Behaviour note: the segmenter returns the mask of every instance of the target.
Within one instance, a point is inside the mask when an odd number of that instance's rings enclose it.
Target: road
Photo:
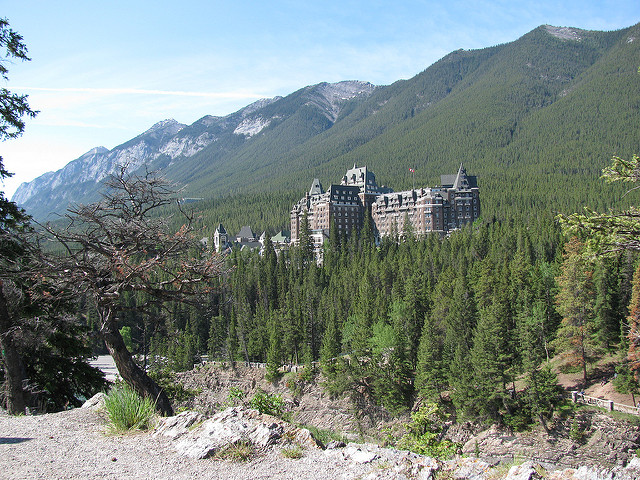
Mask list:
[[[110,355],[100,355],[95,360],[91,360],[89,363],[93,366],[98,368],[105,373],[106,380],[113,382],[118,374],[118,372],[113,359]]]

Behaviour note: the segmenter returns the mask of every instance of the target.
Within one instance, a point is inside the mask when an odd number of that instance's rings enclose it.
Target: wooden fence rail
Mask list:
[[[617,411],[636,415],[640,415],[640,405],[636,407],[617,403],[610,400],[589,396],[577,391],[571,392],[571,400],[575,403],[580,403],[598,406],[599,407],[604,408],[610,411]]]

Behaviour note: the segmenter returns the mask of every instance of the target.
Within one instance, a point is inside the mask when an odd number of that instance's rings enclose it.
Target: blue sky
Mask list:
[[[350,0],[309,2],[283,0],[261,1],[198,1],[130,0],[125,2],[0,0],[0,16],[8,19],[12,28],[23,36],[32,61],[9,63],[9,81],[0,86],[17,93],[28,93],[31,107],[41,112],[34,120],[28,120],[23,137],[0,144],[0,153],[7,169],[16,175],[0,186],[9,197],[21,182],[28,181],[48,171],[56,170],[96,146],[114,147],[138,135],[158,121],[171,117],[187,125],[206,115],[226,115],[258,99],[289,94],[302,87],[324,81],[365,80],[381,86],[412,77],[452,50],[481,48],[512,41],[540,25],[568,26],[592,30],[615,30],[640,23],[640,1],[636,0],[543,0],[357,1]]]

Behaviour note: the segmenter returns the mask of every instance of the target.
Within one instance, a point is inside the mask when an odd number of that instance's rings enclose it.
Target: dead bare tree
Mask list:
[[[129,173],[124,166],[118,174],[110,177],[106,183],[107,190],[100,202],[70,208],[65,216],[67,225],[62,228],[45,225],[46,231],[64,247],[65,254],[57,257],[50,265],[60,283],[80,294],[91,296],[99,317],[101,335],[124,381],[142,395],[156,401],[157,409],[167,416],[173,412],[169,399],[159,386],[136,364],[126,347],[118,327],[118,314],[127,308],[123,300],[124,292],[143,292],[147,300],[144,304],[135,306],[137,310],[169,305],[175,302],[199,304],[203,296],[211,291],[214,282],[223,272],[223,260],[215,254],[204,254],[193,232],[193,216],[180,209],[175,197],[175,189],[165,180],[152,173],[137,175]],[[159,211],[175,202],[185,223],[175,232],[170,232],[169,218],[159,216]]]

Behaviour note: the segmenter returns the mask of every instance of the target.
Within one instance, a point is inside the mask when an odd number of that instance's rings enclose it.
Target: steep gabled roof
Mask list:
[[[320,182],[317,178],[313,180],[313,182],[311,188],[309,192],[310,195],[316,195],[324,193],[324,191]]]
[[[472,188],[477,188],[477,176],[468,176],[464,167],[462,163],[461,163],[457,174],[453,175],[441,175],[441,184],[443,188],[454,188],[458,190],[466,190]]]
[[[243,226],[240,231],[236,236],[236,238],[249,239],[255,239],[255,235],[250,226]]]

